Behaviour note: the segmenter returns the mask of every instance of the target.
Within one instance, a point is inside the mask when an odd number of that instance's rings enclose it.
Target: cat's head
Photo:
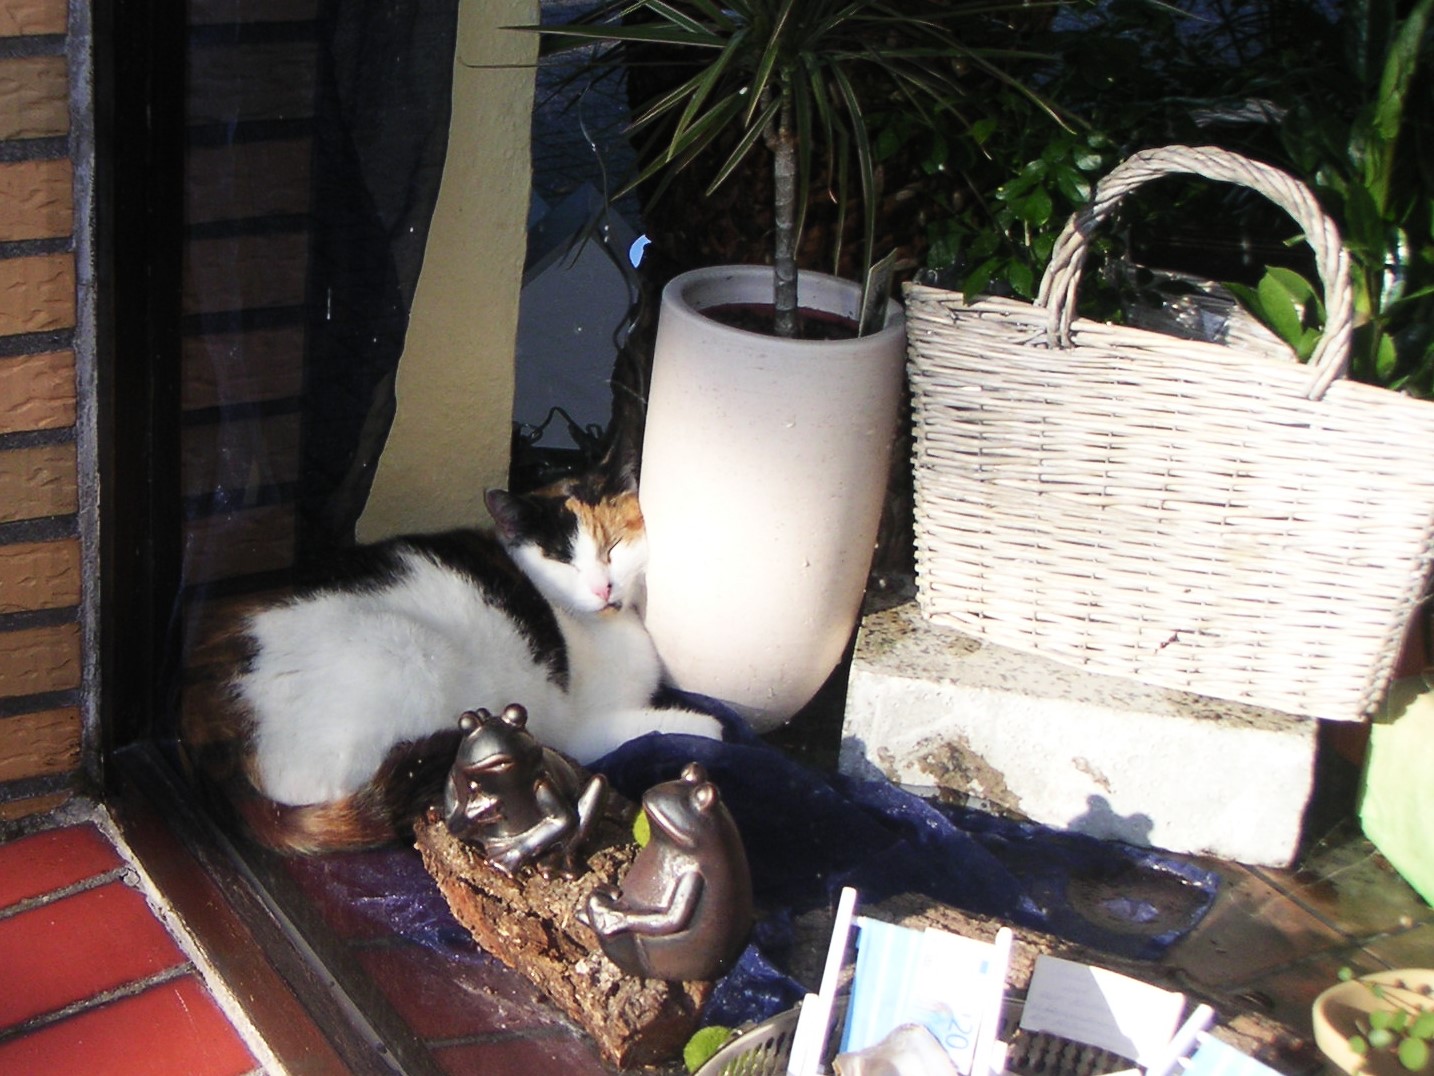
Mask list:
[[[578,614],[595,614],[639,602],[647,558],[646,534],[637,498],[635,479],[629,470],[604,468],[594,473],[565,478],[526,495],[489,490],[484,498],[500,538],[517,564],[550,601]]]

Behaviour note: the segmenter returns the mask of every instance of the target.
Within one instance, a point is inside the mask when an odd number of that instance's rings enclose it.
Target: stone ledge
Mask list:
[[[1304,811],[1312,793],[1318,723],[1268,710],[1075,669],[1040,656],[991,644],[923,620],[914,601],[864,617],[851,667],[841,749],[841,771],[855,775],[877,772],[915,791],[980,803],[1048,825],[1178,852],[1205,853],[1249,864],[1286,867],[1296,856]]]

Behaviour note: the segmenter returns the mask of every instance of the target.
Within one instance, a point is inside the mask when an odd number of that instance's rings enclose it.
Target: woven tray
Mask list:
[[[909,360],[915,419],[916,547],[919,607],[933,621],[1083,667],[1323,719],[1359,719],[1379,704],[1410,616],[1423,594],[1434,546],[1434,404],[1345,380],[1352,320],[1347,260],[1336,230],[1305,187],[1283,173],[1216,148],[1170,147],[1136,154],[1099,183],[1091,204],[1071,219],[1056,246],[1036,304],[914,286],[907,289]],[[1074,319],[1075,298],[1091,235],[1133,188],[1178,172],[1249,186],[1291,213],[1313,248],[1326,296],[1327,330],[1307,367],[1257,351]]]
[[[1008,1046],[1004,1070],[1014,1076],[1100,1076],[1130,1069],[1135,1062],[1102,1049],[1043,1032],[1030,1032],[1018,1028],[1025,1001],[1007,997],[997,1035],[998,1040]],[[725,1045],[698,1070],[695,1076],[786,1076],[793,1038],[800,1010],[799,1006],[747,1030]],[[844,1015],[845,997],[839,999],[835,1015],[838,1028]],[[838,1034],[833,1034],[826,1061],[835,1053]]]

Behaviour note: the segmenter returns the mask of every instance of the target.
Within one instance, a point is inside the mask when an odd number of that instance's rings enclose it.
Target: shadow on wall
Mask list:
[[[1142,847],[1150,847],[1154,821],[1146,814],[1139,812],[1124,816],[1115,811],[1106,798],[1100,795],[1093,794],[1086,797],[1087,809],[1071,820],[1065,828],[1069,830],[1102,839],[1116,839]]]

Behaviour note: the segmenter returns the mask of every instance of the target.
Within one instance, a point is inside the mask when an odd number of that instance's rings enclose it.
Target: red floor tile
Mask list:
[[[105,836],[92,824],[87,823],[38,833],[0,846],[0,908],[71,885],[122,866],[124,862]]]
[[[202,984],[191,975],[160,985],[134,996],[94,1009],[0,1044],[0,1072],[24,1073],[28,1076],[68,1076],[78,1073],[103,1073],[107,1076],[235,1076],[258,1068],[251,1054]]]
[[[11,1025],[187,962],[185,957],[139,893],[117,881],[0,920],[0,1028]]]
[[[618,1071],[603,1064],[592,1045],[573,1034],[540,1037],[506,1038],[489,1042],[456,1045],[433,1050],[433,1056],[441,1068],[452,1076],[535,1076],[539,1074],[561,1073],[565,1076],[605,1076]]]
[[[423,1039],[453,1039],[488,1032],[534,1030],[570,1030],[570,1026],[524,977],[482,954],[458,954],[446,960],[444,954],[416,944],[355,949],[356,956],[408,1025]]]

